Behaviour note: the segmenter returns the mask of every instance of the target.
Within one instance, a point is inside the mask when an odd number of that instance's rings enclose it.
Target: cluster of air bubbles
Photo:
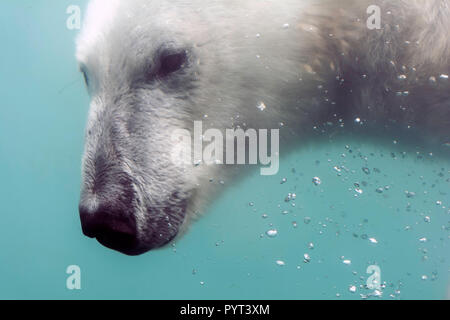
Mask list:
[[[359,183],[354,183],[355,188],[355,192],[358,194],[362,194],[363,192],[363,191],[360,187]]]
[[[326,159],[329,158],[327,166],[328,173],[336,179],[346,184],[351,197],[355,193],[359,195],[364,193],[364,197],[370,200],[371,193],[376,196],[376,200],[384,199],[387,201],[393,200],[387,195],[394,197],[393,191],[396,191],[396,184],[393,182],[383,181],[383,177],[390,179],[388,168],[381,167],[383,162],[378,165],[370,163],[370,159],[369,154],[365,155],[364,152],[355,146],[346,145],[336,156],[328,152],[326,158],[316,162],[318,166],[315,170],[318,172],[312,172],[313,177],[307,174],[297,173],[295,169],[289,170],[296,175],[295,179],[288,175],[279,177],[275,182],[286,186],[280,186],[281,190],[286,190],[281,195],[278,205],[278,209],[274,212],[268,212],[269,214],[262,212],[258,215],[257,219],[268,219],[264,222],[270,222],[269,217],[272,218],[286,218],[288,227],[293,229],[297,228],[299,229],[291,232],[300,232],[304,228],[312,228],[316,231],[324,230],[324,232],[333,228],[333,226],[338,224],[338,221],[327,221],[326,224],[319,222],[317,227],[316,222],[320,221],[319,218],[314,216],[316,220],[312,221],[311,217],[306,217],[297,212],[297,208],[291,208],[291,204],[296,202],[296,192],[300,194],[302,199],[306,197],[311,190],[306,185],[306,190],[294,188],[291,184],[298,180],[297,176],[308,179],[312,179],[313,186],[310,185],[314,193],[315,190],[323,191],[321,178],[325,179],[326,183],[325,186],[329,186],[330,183],[333,183],[333,179],[324,177],[325,174],[320,172],[319,169],[323,169]],[[317,263],[320,263],[321,245],[316,240],[311,238],[304,242],[303,252],[309,252],[302,254],[301,251],[297,261],[290,261],[288,257],[278,257],[276,256],[271,259],[272,267],[277,268],[275,265],[280,266],[285,266],[287,260],[289,268],[292,263],[294,263],[293,267],[298,269],[303,268],[307,269]],[[415,235],[415,227],[420,228],[420,222],[424,227],[426,222],[428,227],[432,227],[431,220],[431,212],[417,209],[418,212],[421,212],[419,217],[415,217],[419,222],[408,221],[400,226],[400,229],[413,230],[408,233],[405,233],[404,236],[413,237],[412,239],[419,246],[425,247],[428,243],[433,244],[431,240],[436,241],[437,237],[430,240],[425,237],[430,235],[426,234]],[[375,233],[371,230],[365,228],[370,228],[370,225],[363,225],[361,222],[360,227],[362,228],[359,232],[353,233],[353,237],[363,239],[361,241],[364,246],[371,248],[370,250],[380,249],[387,245],[387,240],[385,236]],[[363,294],[363,289],[368,289],[362,284],[350,281],[345,283],[339,294],[340,295],[348,288],[348,292],[367,297],[367,298],[381,296],[381,289]],[[278,231],[278,225],[269,224],[265,229],[260,230],[261,238],[276,238],[268,241],[273,244],[282,239],[278,235],[280,228]],[[338,261],[335,257],[335,261],[341,268],[345,268],[347,272],[352,272],[352,270],[359,259],[351,259],[342,255]],[[408,187],[399,189],[400,193],[396,195],[402,197],[403,192],[407,198],[415,198],[417,194],[420,201],[423,196],[422,191],[413,187],[408,185]],[[431,204],[435,210],[440,208],[435,206],[443,206],[442,201],[436,199],[446,200],[441,198],[445,195],[442,191],[441,194],[430,200],[424,199],[424,202],[429,205]],[[392,152],[388,152],[384,152],[380,155],[386,160],[397,159],[402,159],[402,153],[398,151]],[[339,220],[340,230],[335,233],[350,231],[353,224],[347,223],[345,225]],[[332,203],[336,209],[336,218],[341,214],[343,218],[348,214],[342,209],[341,209],[337,203]],[[360,164],[351,168],[350,158],[353,158],[359,161],[361,160]],[[396,94],[403,97],[411,94],[403,89]],[[263,102],[259,102],[258,109],[262,111],[267,107]],[[362,276],[366,281],[367,275],[357,273],[356,277],[362,281]],[[363,115],[359,114],[360,118],[354,118],[356,123],[361,123],[361,119],[365,119]],[[420,250],[421,256],[427,256],[432,257],[432,252],[426,253]],[[410,202],[414,205],[417,200],[403,198],[405,202]],[[401,143],[393,138],[391,140],[397,147]],[[424,275],[425,279],[431,278],[431,272],[426,275]],[[433,223],[437,224],[438,219],[433,216]],[[395,296],[400,295],[400,290],[395,290]],[[443,169],[440,177],[444,177],[446,172]],[[412,170],[408,172],[408,176],[414,176]],[[394,210],[400,212],[401,209],[390,206]],[[394,295],[394,286],[392,283],[392,294]],[[416,192],[409,191],[404,189],[414,189]],[[436,182],[436,191],[440,187]],[[426,181],[424,177],[421,177],[422,182]],[[317,249],[314,248],[314,244],[318,245]],[[415,276],[420,277],[422,273],[420,273]],[[342,153],[347,157],[343,159]],[[375,156],[375,151],[370,156]],[[253,206],[252,201],[248,205]],[[305,225],[302,228],[302,220]],[[313,256],[314,260],[312,260],[310,254]],[[321,186],[316,189],[314,186]],[[301,206],[297,202],[297,207]],[[284,215],[290,214],[284,217],[280,213]],[[412,207],[411,211],[416,210]],[[381,168],[381,171],[375,167]],[[345,168],[346,165],[350,169]],[[336,174],[340,178],[336,178]],[[289,185],[287,183],[289,178]],[[381,241],[379,244],[378,239]],[[314,165],[314,159],[312,164]],[[383,293],[389,295],[389,293]]]
[[[295,200],[296,198],[296,194],[294,193],[288,193],[288,194],[285,198],[285,202],[290,202],[291,200]]]

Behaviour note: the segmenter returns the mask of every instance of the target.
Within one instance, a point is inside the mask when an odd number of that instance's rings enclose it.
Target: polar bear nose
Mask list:
[[[111,249],[130,255],[136,255],[140,253],[138,250],[137,230],[134,218],[116,210],[100,206],[90,207],[80,203],[79,210],[82,229],[84,234],[91,238],[95,238],[103,245]]]

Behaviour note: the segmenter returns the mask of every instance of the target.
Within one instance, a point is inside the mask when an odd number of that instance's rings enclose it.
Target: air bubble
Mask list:
[[[281,260],[277,260],[276,263],[278,266],[285,266],[285,262]]]
[[[257,107],[260,111],[264,111],[266,108],[266,106],[264,102],[259,102],[257,106]]]
[[[407,197],[408,198],[412,198],[416,196],[415,192],[411,192],[406,190],[405,193],[405,194]]]
[[[279,232],[275,229],[270,229],[272,230],[269,230],[266,232],[267,236],[271,237],[272,238],[276,237],[278,233]]]
[[[311,260],[311,256],[310,258],[309,254],[306,253],[303,255],[304,259],[304,263],[309,263]]]

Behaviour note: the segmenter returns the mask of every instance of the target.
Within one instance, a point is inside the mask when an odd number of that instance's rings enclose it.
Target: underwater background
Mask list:
[[[371,140],[354,135],[339,135],[317,142],[299,143],[302,147],[282,157],[278,175],[261,177],[256,169],[239,182],[224,181],[223,190],[201,219],[193,224],[188,233],[173,245],[136,257],[129,257],[108,249],[82,235],[78,214],[78,205],[84,130],[89,100],[74,57],[76,30],[67,29],[67,8],[72,5],[80,6],[82,14],[88,1],[64,0],[10,0],[0,2],[0,35],[2,43],[0,65],[0,214],[0,299],[444,299],[449,297],[450,272],[450,194],[450,159],[425,149],[414,148],[399,138]],[[81,273],[81,290],[69,290],[66,285],[68,266],[79,266]],[[368,266],[378,266],[382,285],[379,290],[367,288]]]

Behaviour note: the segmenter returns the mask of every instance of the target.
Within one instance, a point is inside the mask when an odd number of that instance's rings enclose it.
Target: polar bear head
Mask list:
[[[295,39],[295,29],[288,26],[297,24],[298,1],[287,1],[282,7],[274,1],[242,1],[128,0],[94,0],[89,3],[82,32],[77,40],[77,58],[91,98],[91,102],[86,131],[85,150],[82,163],[82,189],[79,207],[83,232],[108,247],[130,255],[136,255],[168,243],[180,232],[226,171],[217,167],[194,164],[190,166],[174,163],[170,156],[180,145],[171,138],[171,133],[178,129],[192,130],[194,120],[202,120],[206,127],[225,128],[247,127],[260,128],[275,128],[279,123],[294,124],[292,114],[282,108],[297,103],[298,69],[298,43]],[[262,102],[269,107],[262,113],[257,107]]]

